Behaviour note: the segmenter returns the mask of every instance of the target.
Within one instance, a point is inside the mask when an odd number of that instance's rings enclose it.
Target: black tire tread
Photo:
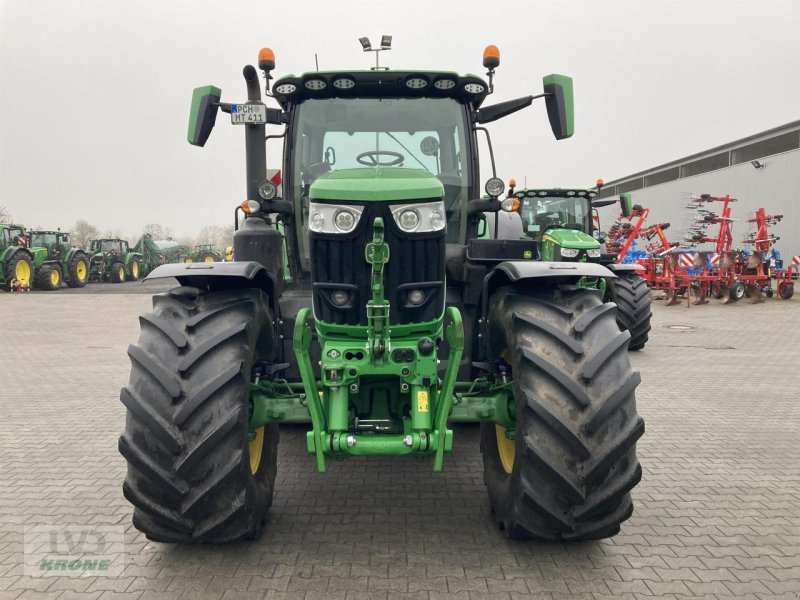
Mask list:
[[[641,468],[636,458],[635,444],[644,432],[644,421],[636,414],[635,391],[641,377],[632,369],[626,347],[631,335],[618,329],[615,304],[603,302],[598,291],[563,285],[559,290],[542,290],[521,294],[510,288],[501,290],[492,297],[489,313],[489,345],[494,356],[500,356],[509,348],[517,409],[516,456],[512,474],[506,474],[499,462],[494,422],[482,423],[481,450],[484,456],[484,476],[495,516],[509,536],[547,541],[596,539],[615,535],[634,509],[629,491],[641,480]]]
[[[251,368],[255,355],[269,352],[270,338],[263,332],[271,326],[266,296],[260,290],[241,290],[201,292],[195,288],[183,287],[153,297],[153,311],[142,316],[139,343],[130,346],[131,379],[119,396],[127,409],[126,425],[118,446],[129,466],[122,493],[134,506],[133,524],[152,540],[164,542],[190,542],[222,543],[259,534],[272,498],[276,466],[278,428],[268,424],[261,465],[255,475],[251,474],[247,438],[247,402]],[[200,315],[214,312],[215,319],[196,319]]]
[[[643,277],[637,273],[619,273],[617,279],[613,280],[614,301],[617,305],[617,320],[619,327],[622,331],[630,331],[631,337],[628,350],[640,350],[646,345],[651,327],[650,321],[652,316],[651,307],[652,297],[647,283]]]

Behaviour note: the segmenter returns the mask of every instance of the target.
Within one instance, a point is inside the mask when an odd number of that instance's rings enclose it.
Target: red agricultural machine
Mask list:
[[[793,263],[784,268],[774,245],[779,238],[770,233],[769,228],[779,223],[783,215],[770,215],[761,207],[748,222],[755,228],[742,243],[753,250],[734,249],[732,227],[732,203],[737,200],[729,195],[721,196],[693,195],[686,207],[695,212],[681,244],[669,242],[664,232],[671,224],[661,223],[645,227],[644,222],[650,211],[636,204],[632,217],[619,217],[608,231],[607,250],[618,254],[619,262],[635,260],[645,268],[644,277],[651,289],[665,292],[669,304],[677,304],[686,295],[687,303],[692,295],[696,304],[707,304],[709,295],[732,303],[748,296],[753,303],[763,301],[763,294],[770,297],[777,293],[780,298],[787,299],[792,297],[800,266]],[[644,241],[645,252],[629,252],[637,239]],[[689,250],[707,244],[713,244],[713,250]],[[710,208],[716,203],[722,207],[718,213]],[[708,229],[717,225],[716,235],[711,235]]]

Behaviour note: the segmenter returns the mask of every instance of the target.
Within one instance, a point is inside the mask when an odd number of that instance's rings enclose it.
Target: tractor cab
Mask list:
[[[519,201],[519,209],[525,234],[537,242],[541,259],[545,261],[579,261],[596,260],[600,258],[600,242],[593,236],[592,215],[593,208],[592,201],[597,192],[593,190],[553,188],[555,189],[527,189],[518,191],[514,194]]]
[[[117,238],[111,239],[93,239],[90,243],[90,251],[92,254],[96,254],[124,256],[128,251],[128,242]]]
[[[47,255],[51,258],[55,259],[65,252],[70,246],[70,237],[68,233],[64,233],[60,231],[40,231],[30,231],[28,235],[29,247],[33,249],[38,248],[46,249]]]
[[[2,224],[0,227],[1,234],[0,239],[1,247],[3,250],[10,247],[27,247],[27,239],[24,227],[19,225],[9,224]]]

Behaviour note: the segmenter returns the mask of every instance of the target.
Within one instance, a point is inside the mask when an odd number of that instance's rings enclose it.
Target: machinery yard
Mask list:
[[[712,303],[700,309],[654,302],[651,337],[645,350],[629,355],[643,378],[637,394],[638,412],[647,420],[647,433],[638,446],[644,475],[634,494],[634,514],[616,537],[596,542],[547,544],[510,541],[494,525],[483,483],[477,425],[456,426],[457,443],[442,473],[432,473],[428,462],[406,458],[358,458],[330,464],[328,474],[315,473],[314,458],[306,452],[304,427],[283,426],[274,499],[267,527],[260,540],[213,547],[151,543],[131,525],[131,506],[118,491],[126,466],[115,447],[126,413],[118,394],[131,366],[125,350],[138,331],[137,315],[149,309],[154,282],[89,287],[64,297],[43,293],[2,296],[0,314],[6,339],[14,339],[14,353],[3,353],[0,364],[3,387],[26,401],[5,404],[0,427],[0,598],[209,598],[455,598],[610,598],[639,597],[796,598],[800,583],[800,413],[793,391],[800,385],[797,347],[773,344],[772,322],[781,322],[787,340],[798,340],[797,300],[770,299],[761,305]],[[116,577],[26,577],[22,572],[23,535],[27,527],[60,523],[124,527],[124,570]],[[36,377],[19,357],[34,355],[50,366],[46,378]],[[103,287],[134,292],[149,287],[146,294],[96,294]]]

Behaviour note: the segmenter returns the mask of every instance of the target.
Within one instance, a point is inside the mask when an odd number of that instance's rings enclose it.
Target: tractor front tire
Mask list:
[[[121,283],[125,281],[126,276],[124,266],[122,262],[116,262],[112,264],[111,269],[109,274],[109,278],[112,283]]]
[[[218,543],[258,536],[265,522],[267,510],[272,501],[277,464],[278,425],[271,423],[248,434],[251,370],[257,358],[271,354],[273,341],[267,299],[262,291],[250,289],[200,293],[196,288],[178,288],[153,298],[153,311],[140,317],[141,333],[138,343],[129,347],[132,369],[129,383],[121,392],[121,400],[127,409],[126,428],[119,441],[119,450],[129,464],[122,494],[134,505],[133,525],[153,540],[165,542]]]
[[[34,283],[34,269],[33,262],[27,251],[21,250],[17,250],[11,257],[7,259],[5,265],[3,266],[6,289],[12,289],[12,282],[25,287],[32,287]]]
[[[69,275],[68,286],[74,288],[85,287],[89,280],[89,261],[86,255],[82,252],[76,252],[69,262],[67,271]]]
[[[38,271],[36,275],[36,288],[47,291],[54,291],[59,289],[63,276],[60,265],[56,264],[44,264]]]
[[[599,539],[615,535],[634,510],[629,491],[640,481],[642,472],[636,456],[635,444],[644,432],[644,421],[636,414],[635,391],[641,377],[631,367],[627,349],[630,333],[618,329],[614,303],[603,303],[598,291],[563,285],[559,290],[528,290],[524,295],[511,288],[501,289],[491,298],[489,316],[489,342],[492,355],[510,368],[514,392],[516,421],[514,441],[506,439],[504,428],[490,422],[481,423],[481,449],[484,465],[484,478],[496,521],[509,537],[550,541]]]
[[[631,338],[628,349],[632,351],[641,350],[646,345],[651,327],[650,321],[652,316],[651,307],[652,297],[647,283],[643,277],[637,273],[623,273],[619,274],[617,279],[612,280],[614,302],[618,305],[617,320],[620,330],[630,332]]]

